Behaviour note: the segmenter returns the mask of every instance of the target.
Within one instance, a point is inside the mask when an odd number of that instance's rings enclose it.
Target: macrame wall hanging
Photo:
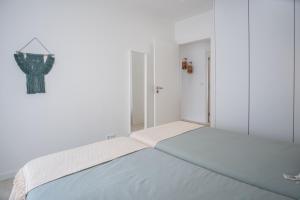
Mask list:
[[[45,80],[44,76],[49,73],[52,68],[53,65],[55,60],[54,54],[52,54],[38,38],[35,37],[31,40],[23,47],[14,54],[14,57],[17,63],[20,68],[26,75],[27,89],[27,94],[45,93]],[[49,54],[44,54],[26,53],[22,52],[25,48],[33,42],[33,41],[37,41],[48,53]],[[46,57],[45,61],[44,57]]]

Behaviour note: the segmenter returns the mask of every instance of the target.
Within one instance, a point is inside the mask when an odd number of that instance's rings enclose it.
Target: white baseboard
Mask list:
[[[17,170],[13,171],[10,171],[2,173],[0,173],[0,181],[12,178],[16,175],[17,171]]]

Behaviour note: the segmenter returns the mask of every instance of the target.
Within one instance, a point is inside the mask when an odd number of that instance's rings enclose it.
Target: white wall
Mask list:
[[[202,41],[190,43],[184,45],[180,45],[179,52],[180,58],[188,58],[188,61],[193,61],[193,74],[188,74],[186,70],[181,70],[181,119],[202,123],[206,123],[208,121],[207,108],[207,82],[208,84],[207,75],[207,64],[208,66],[207,57],[210,50],[210,40],[207,39]]]
[[[137,125],[144,124],[144,87],[145,79],[144,74],[145,76],[144,67],[144,62],[145,64],[144,58],[144,54],[139,52],[132,52],[132,121],[133,125]]]
[[[129,62],[128,50],[133,49],[149,52],[153,38],[173,38],[174,31],[173,24],[161,21],[155,17],[147,16],[137,10],[132,10],[120,1],[69,1],[49,0],[45,1],[31,0],[26,1],[8,0],[2,0],[0,4],[0,24],[1,30],[0,45],[0,169],[0,178],[16,170],[29,160],[38,156],[104,139],[106,135],[111,134],[123,135],[128,134],[130,129]],[[26,95],[25,76],[14,62],[13,53],[34,36],[39,37],[56,56],[56,61],[52,70],[46,78],[46,94]]]
[[[213,10],[210,10],[210,11],[203,13],[199,15],[195,16],[179,21],[178,20],[175,24],[175,40],[176,40],[178,44],[182,44],[196,41],[209,38],[214,34],[213,27]]]

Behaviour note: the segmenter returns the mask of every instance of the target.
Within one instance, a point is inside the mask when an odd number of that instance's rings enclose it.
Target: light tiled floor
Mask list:
[[[13,181],[13,179],[7,179],[9,180],[0,181],[0,200],[8,200],[11,190]]]
[[[132,132],[144,129],[144,124],[143,123],[141,124],[136,124],[132,125]]]

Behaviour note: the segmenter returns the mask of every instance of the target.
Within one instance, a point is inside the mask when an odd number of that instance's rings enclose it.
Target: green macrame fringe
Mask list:
[[[14,57],[18,65],[22,71],[26,74],[27,84],[27,93],[30,94],[41,93],[45,93],[45,83],[44,76],[50,72],[54,63],[55,59],[52,55],[48,55],[45,63],[44,60],[44,55],[40,54],[34,54],[26,53],[26,56],[23,52],[18,52],[14,54]]]

